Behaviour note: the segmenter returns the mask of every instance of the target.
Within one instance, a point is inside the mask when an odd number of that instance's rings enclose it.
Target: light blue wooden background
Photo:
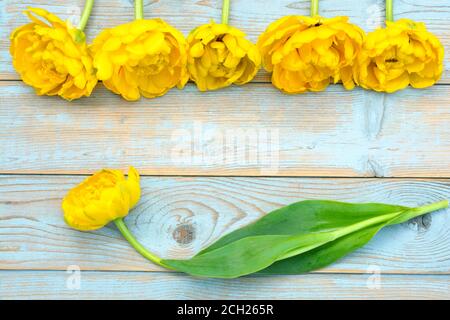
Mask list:
[[[182,91],[174,90],[162,98],[128,103],[99,86],[91,98],[68,103],[55,97],[38,97],[20,81],[12,67],[8,51],[10,30],[28,21],[20,12],[28,6],[39,6],[75,22],[83,4],[81,0],[59,2],[38,0],[24,2],[3,0],[0,6],[0,298],[66,298],[124,298],[184,298],[223,299],[366,298],[450,298],[450,211],[443,210],[404,224],[382,230],[368,245],[333,265],[314,273],[296,276],[252,276],[234,280],[205,280],[163,270],[146,261],[130,248],[112,225],[91,234],[70,230],[63,222],[60,207],[61,199],[70,188],[84,179],[86,175],[103,167],[124,168],[134,164],[142,174],[143,195],[139,206],[126,218],[130,228],[147,247],[163,257],[188,257],[224,234],[254,220],[273,209],[301,199],[331,199],[359,202],[383,202],[415,206],[450,197],[450,87],[449,56],[445,57],[446,70],[439,84],[427,90],[408,89],[390,96],[361,90],[345,91],[337,84],[323,92],[292,96],[283,95],[271,87],[268,76],[264,71],[249,85],[200,94],[191,83]],[[283,0],[278,1],[232,0],[231,23],[245,31],[253,42],[271,21],[288,14],[308,15],[309,1]],[[220,17],[221,1],[215,0],[146,1],[146,17],[161,17],[187,34],[194,27]],[[422,21],[442,40],[447,52],[450,47],[450,4],[449,0],[427,1],[403,1],[395,0],[395,18],[406,17]],[[363,0],[357,2],[321,0],[321,13],[325,16],[348,15],[352,21],[369,32],[381,24],[384,13],[383,1]],[[90,40],[101,30],[133,19],[132,0],[98,0],[87,31]],[[276,151],[268,162],[262,158],[260,149],[267,143]],[[72,268],[81,268],[80,288],[74,285]],[[266,134],[271,137],[269,142],[258,137]],[[237,139],[224,143],[229,137]]]

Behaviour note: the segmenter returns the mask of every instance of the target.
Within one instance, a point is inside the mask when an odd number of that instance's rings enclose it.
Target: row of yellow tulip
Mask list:
[[[12,33],[10,50],[15,68],[25,83],[35,88],[38,95],[58,95],[68,100],[90,95],[99,80],[110,90],[133,102],[141,97],[152,98],[163,95],[173,87],[183,88],[189,79],[195,82],[200,91],[219,89],[233,84],[242,85],[252,80],[262,64],[267,71],[272,73],[272,84],[285,93],[297,93],[323,90],[331,83],[341,82],[346,89],[352,89],[357,85],[367,89],[386,92],[394,92],[410,85],[415,88],[423,88],[433,85],[442,75],[444,50],[438,38],[427,30],[424,24],[405,19],[387,23],[386,27],[367,34],[361,28],[348,22],[348,17],[323,18],[317,15],[312,17],[288,16],[273,22],[260,37],[256,45],[247,40],[243,32],[225,23],[217,24],[213,22],[194,29],[186,39],[181,32],[160,19],[140,19],[102,31],[88,47],[83,31],[74,27],[44,9],[31,8],[25,12],[32,22],[18,28]]]

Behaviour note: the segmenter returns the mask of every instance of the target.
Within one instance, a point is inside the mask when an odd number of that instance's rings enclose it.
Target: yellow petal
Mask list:
[[[164,38],[164,34],[158,31],[154,31],[147,35],[144,45],[146,50],[147,55],[152,55],[157,53],[160,52],[165,43]]]
[[[190,49],[190,55],[195,58],[201,57],[204,53],[204,45],[201,43],[203,42],[196,42]]]
[[[122,43],[119,37],[111,37],[105,42],[102,49],[106,51],[114,51],[120,48],[120,47]]]

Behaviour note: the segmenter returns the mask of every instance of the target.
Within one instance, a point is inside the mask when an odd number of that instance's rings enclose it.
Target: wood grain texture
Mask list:
[[[302,176],[415,177],[450,177],[450,131],[449,86],[438,86],[425,90],[408,89],[397,94],[387,95],[358,89],[349,92],[337,87],[313,95],[295,96],[280,94],[268,84],[253,84],[242,87],[228,88],[220,92],[200,93],[191,84],[183,91],[174,89],[162,98],[129,103],[100,87],[90,98],[78,100],[70,103],[56,97],[36,97],[31,89],[18,82],[0,82],[0,138],[1,142],[0,173],[47,173],[82,174],[95,171],[102,167],[126,168],[130,165],[137,166],[142,174],[156,175]]]
[[[74,274],[61,271],[2,271],[0,275],[0,299],[187,299],[233,299],[374,299],[450,299],[450,275],[390,275],[380,274],[379,283],[374,274],[356,275],[334,275],[314,274],[295,276],[254,276],[231,280],[205,279],[197,279],[179,274],[138,272],[97,272],[81,271],[80,285],[79,289],[70,289],[75,287],[70,277]],[[167,310],[175,313],[177,310]]]
[[[0,79],[19,79],[12,67],[9,52],[9,34],[15,28],[27,22],[27,18],[21,13],[27,6],[42,7],[65,19],[69,19],[76,24],[85,0],[73,0],[61,2],[51,2],[43,0],[23,1],[5,0],[0,2]],[[230,23],[246,32],[251,40],[255,42],[259,36],[271,22],[285,15],[309,15],[309,0],[286,0],[270,1],[248,0],[233,0],[231,10]],[[155,1],[145,0],[145,13],[147,18],[161,17],[179,29],[186,35],[194,28],[213,19],[220,21],[222,0],[177,0]],[[450,4],[448,0],[437,0],[429,1],[425,0],[409,1],[395,1],[394,13],[396,18],[408,18],[426,23],[429,30],[437,35],[445,46],[446,52],[450,49]],[[377,0],[343,1],[322,0],[320,4],[320,14],[329,17],[340,15],[349,16],[351,21],[367,31],[371,31],[383,24],[384,14],[384,3]],[[130,21],[133,17],[132,1],[126,0],[113,0],[109,1],[97,1],[93,11],[92,17],[87,29],[88,38],[92,39],[102,29]],[[440,83],[450,83],[450,59],[447,53],[445,59],[445,72]],[[254,81],[261,82],[268,82],[270,77],[262,71]]]
[[[28,21],[21,12],[28,6],[42,7],[75,23],[85,0],[55,1],[22,1],[2,0],[0,8],[0,299],[85,298],[106,298],[204,299],[325,298],[450,299],[450,210],[440,211],[409,222],[382,230],[368,245],[331,266],[312,274],[298,276],[248,277],[235,280],[202,280],[162,270],[145,260],[132,249],[112,225],[91,233],[76,232],[65,225],[60,207],[62,196],[86,175],[103,167],[125,168],[132,164],[148,177],[142,178],[143,196],[137,208],[126,218],[127,224],[145,246],[165,258],[188,257],[226,233],[249,223],[276,208],[303,199],[330,199],[359,202],[381,202],[415,206],[450,197],[450,163],[450,44],[450,2],[446,0],[395,1],[395,17],[424,21],[445,45],[445,71],[439,85],[425,90],[408,89],[389,96],[363,90],[345,91],[338,85],[320,93],[291,96],[281,94],[269,84],[270,76],[262,70],[252,84],[201,94],[190,83],[184,91],[173,90],[163,98],[129,103],[99,86],[91,98],[69,103],[55,97],[38,97],[20,81],[12,66],[9,51],[9,34],[14,28]],[[233,0],[230,23],[246,32],[252,41],[275,19],[290,14],[309,15],[309,0],[283,0],[277,1]],[[145,11],[148,18],[161,17],[187,34],[194,27],[220,17],[221,0],[145,0]],[[351,21],[369,32],[382,24],[384,13],[383,0],[342,1],[320,0],[320,11],[323,16],[349,15]],[[97,1],[87,31],[90,41],[103,28],[130,21],[133,17],[132,1],[128,0]],[[82,268],[81,290],[67,290],[67,267],[73,265]],[[369,289],[372,273],[381,271],[381,289]],[[413,178],[378,179],[363,177],[417,177]]]
[[[126,219],[127,224],[136,236],[148,249],[165,258],[182,258],[191,256],[223,235],[251,222],[265,214],[284,205],[306,199],[331,199],[355,202],[379,202],[415,206],[450,198],[450,180],[386,179],[231,178],[217,177],[177,178],[173,177],[142,177],[142,200]],[[163,270],[144,259],[129,246],[112,224],[95,232],[84,233],[72,230],[64,223],[60,206],[64,194],[72,187],[83,180],[83,176],[0,176],[0,269],[39,269],[64,270],[70,265],[78,265],[83,270],[134,270],[159,271]],[[333,273],[365,273],[372,268],[378,268],[383,274],[450,274],[450,210],[443,210],[403,224],[384,229],[366,246],[320,272]]]

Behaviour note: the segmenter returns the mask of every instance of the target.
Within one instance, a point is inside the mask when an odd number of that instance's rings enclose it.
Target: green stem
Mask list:
[[[313,17],[319,14],[319,0],[311,0],[311,17]]]
[[[385,223],[390,220],[398,216],[401,212],[396,212],[387,214],[372,218],[338,229],[334,231],[320,232],[316,235],[322,234],[320,235],[324,236],[323,241],[319,241],[310,245],[311,246],[303,247],[297,250],[293,250],[288,252],[277,259],[278,261],[286,259],[316,248],[328,242],[332,241],[350,234],[356,231],[373,226],[381,223]],[[298,238],[305,237],[304,235],[292,236],[293,239]]]
[[[390,225],[402,223],[419,216],[438,210],[448,208],[449,204],[448,200],[444,200],[437,202],[419,207],[415,208],[412,208],[404,212],[401,216],[394,220],[389,223]]]
[[[144,9],[143,0],[135,0],[135,18],[136,20],[145,18],[144,17]]]
[[[138,241],[132,234],[127,227],[122,218],[119,218],[114,220],[114,222],[117,227],[123,236],[131,245],[134,249],[144,257],[154,263],[161,266],[166,268],[170,268],[163,263],[161,258],[157,256],[150,252],[138,242]]]
[[[88,21],[91,14],[92,9],[94,4],[94,0],[86,0],[83,12],[79,23],[77,28],[82,31],[84,30],[86,26]]]
[[[230,4],[230,0],[223,0],[222,15],[222,24],[228,24],[229,20]]]
[[[393,0],[386,0],[386,21],[393,21]]]
[[[425,214],[430,212],[446,208],[450,205],[449,204],[448,200],[444,200],[437,202],[419,207],[415,209],[416,214],[419,215]]]

